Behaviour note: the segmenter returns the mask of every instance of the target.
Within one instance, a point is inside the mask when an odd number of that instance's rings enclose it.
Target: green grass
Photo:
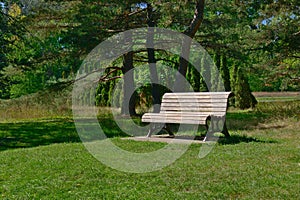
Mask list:
[[[3,199],[104,199],[204,199],[211,198],[226,199],[231,198],[260,199],[299,199],[299,150],[296,142],[291,141],[298,133],[288,129],[283,129],[290,132],[288,137],[281,140],[280,133],[273,130],[266,131],[267,136],[278,142],[260,142],[256,141],[242,142],[232,145],[219,145],[205,159],[196,159],[200,145],[192,145],[186,154],[174,163],[161,171],[143,174],[135,174],[123,173],[112,169],[100,163],[89,154],[80,143],[56,144],[32,148],[1,151],[1,170],[0,177],[1,187],[0,191]],[[142,142],[125,141],[118,139],[112,139],[119,145],[133,151],[141,147]],[[152,147],[161,147],[161,143],[144,143],[145,148]],[[257,136],[262,140],[268,140],[261,135]]]
[[[162,170],[149,173],[139,174],[124,173],[110,168],[97,160],[84,148],[77,135],[72,119],[64,117],[63,118],[8,121],[0,123],[0,199],[157,199],[300,199],[300,163],[299,140],[300,119],[299,102],[280,104],[260,103],[258,109],[243,111],[230,110],[227,119],[229,130],[232,136],[230,139],[221,138],[211,153],[202,159],[197,159],[201,144],[193,144],[186,153],[175,162]],[[119,139],[125,134],[117,129],[111,118],[100,118],[100,122],[113,142],[121,148],[134,152],[148,152],[161,148],[166,144],[160,143],[138,142]]]
[[[279,102],[292,101],[299,100],[300,98],[299,96],[293,97],[288,96],[286,97],[257,97],[258,102]]]

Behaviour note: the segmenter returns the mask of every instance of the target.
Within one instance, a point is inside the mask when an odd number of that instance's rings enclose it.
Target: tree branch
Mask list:
[[[99,79],[98,83],[99,82],[106,82],[111,81],[116,79],[123,78],[123,76],[114,76],[114,77],[103,79]]]
[[[203,20],[204,9],[205,1],[206,0],[198,0],[196,4],[196,8],[195,10],[194,17],[189,26],[184,32],[184,34],[185,34],[192,38],[194,37],[201,24]]]
[[[117,71],[122,70],[122,68],[121,67],[117,67],[113,66],[115,67],[110,67],[105,69],[105,70],[110,69],[114,69],[103,76],[101,77],[100,78],[98,82],[104,81],[108,80],[107,77]]]

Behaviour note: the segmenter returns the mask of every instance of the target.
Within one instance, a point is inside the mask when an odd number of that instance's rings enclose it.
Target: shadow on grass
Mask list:
[[[80,138],[76,130],[75,125],[72,119],[52,119],[50,120],[43,120],[26,122],[6,123],[0,123],[0,150],[3,150],[19,148],[26,148],[47,145],[55,143],[66,143],[81,142]],[[104,132],[108,138],[115,137],[123,137],[128,136],[121,131],[112,119],[106,119],[100,119],[99,122]],[[91,124],[87,119],[85,122],[87,126],[100,126],[97,124]]]
[[[231,136],[227,138],[225,137],[220,137],[220,139],[218,141],[219,144],[224,145],[236,144],[243,143],[249,143],[253,142],[260,143],[277,143],[277,141],[271,140],[263,140],[252,137],[249,137],[245,135],[231,135]]]
[[[0,123],[0,150],[19,148],[26,148],[57,143],[64,143],[81,142],[72,119],[64,118],[59,119],[41,120],[27,122],[5,123]],[[253,113],[228,113],[227,123],[228,125],[229,131],[251,129],[256,126],[261,122],[263,117]],[[88,119],[83,121],[87,127],[100,125],[107,138],[118,137],[128,137],[117,125],[111,117],[102,117],[98,119],[99,123],[91,124]],[[219,143],[222,144],[235,144],[243,142],[273,142],[271,141],[264,141],[245,136],[232,135],[230,138],[220,138]],[[140,119],[135,119],[137,125],[143,125],[140,121]],[[124,118],[126,124],[126,120],[132,120]],[[130,130],[130,131],[134,132],[136,130]],[[93,140],[93,136],[89,139]]]
[[[48,145],[54,143],[62,143],[79,142],[80,140],[75,129],[74,123],[70,120],[64,119],[59,119],[55,120],[51,120],[28,122],[6,123],[0,123],[0,150],[12,149],[17,148],[25,148],[38,146],[43,145]]]
[[[254,112],[246,112],[232,113],[228,112],[226,116],[226,123],[229,130],[251,130],[256,127],[261,123],[262,123],[266,121],[268,117],[266,115],[262,114],[258,114]]]

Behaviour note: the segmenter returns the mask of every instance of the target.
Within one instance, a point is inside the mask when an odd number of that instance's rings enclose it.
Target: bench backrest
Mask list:
[[[160,111],[162,113],[167,113],[180,112],[198,114],[209,115],[222,116],[226,115],[227,105],[228,99],[231,92],[186,92],[182,93],[165,93],[163,96]]]

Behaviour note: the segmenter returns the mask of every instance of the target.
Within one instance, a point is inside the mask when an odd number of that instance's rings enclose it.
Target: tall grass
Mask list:
[[[61,117],[72,116],[71,109],[71,92],[67,89],[59,92],[46,91],[24,96],[16,99],[6,100],[0,100],[0,121],[22,120],[25,119],[48,118],[53,118],[59,116]]]
[[[288,118],[295,118],[300,119],[300,100],[294,100],[296,101],[277,102],[259,102],[259,103],[256,109],[255,108],[256,113],[260,113],[267,114],[269,118],[277,119]]]

